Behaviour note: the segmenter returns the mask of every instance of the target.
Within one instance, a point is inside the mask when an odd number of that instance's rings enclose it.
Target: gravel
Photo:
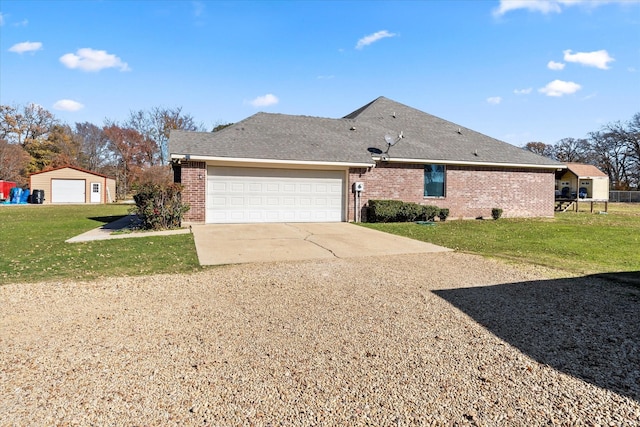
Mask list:
[[[456,252],[415,255],[215,267],[196,274],[111,278],[88,282],[77,281],[6,285],[0,291],[0,425],[177,425],[226,426],[387,425],[640,425],[640,288],[591,277],[550,279],[548,270],[519,267]]]

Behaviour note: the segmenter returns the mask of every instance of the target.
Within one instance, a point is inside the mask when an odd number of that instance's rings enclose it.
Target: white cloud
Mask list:
[[[487,103],[491,104],[492,105],[497,105],[501,103],[502,102],[502,98],[498,96],[494,97],[490,97],[486,99]]]
[[[524,89],[516,89],[514,90],[514,94],[519,95],[526,95],[531,93],[532,92],[532,88],[526,88]]]
[[[259,96],[253,100],[249,102],[252,106],[257,107],[265,107],[277,104],[279,100],[275,95],[271,94],[267,94],[263,96]]]
[[[578,63],[585,66],[595,67],[601,69],[609,69],[608,63],[616,60],[610,56],[606,50],[602,50],[590,52],[578,52],[573,54],[571,50],[564,50],[564,60],[568,62]]]
[[[546,0],[500,0],[500,4],[498,8],[493,11],[494,16],[501,16],[510,11],[521,9],[525,9],[529,11],[541,12],[541,13],[545,14],[553,12],[556,13],[560,13],[561,9],[557,2]]]
[[[592,9],[601,5],[610,3],[629,4],[633,2],[637,2],[637,0],[500,0],[500,4],[498,8],[494,9],[493,14],[496,18],[514,10],[524,9],[533,12],[539,12],[544,14],[555,13],[560,13],[568,7],[575,6],[581,6]]]
[[[68,99],[63,99],[54,103],[53,108],[56,110],[73,112],[78,111],[84,108],[84,105],[76,101]]]
[[[74,54],[69,52],[58,59],[67,67],[73,69],[79,69],[85,71],[99,71],[106,68],[117,68],[121,71],[130,71],[128,64],[124,62],[118,57],[103,50],[96,50],[89,48],[81,48]]]
[[[4,24],[4,16],[0,11],[0,26],[3,26]]]
[[[395,33],[391,33],[386,30],[383,30],[366,36],[358,40],[355,49],[361,49],[375,42],[384,38],[395,37],[396,35]]]
[[[547,96],[560,97],[564,95],[572,94],[576,92],[581,89],[581,86],[577,83],[558,80],[554,80],[546,85],[545,87],[539,89],[538,91],[547,95]]]
[[[21,54],[27,52],[34,52],[42,49],[42,42],[32,42],[26,41],[28,42],[24,42],[18,43],[9,48],[9,51]]]
[[[566,64],[558,62],[553,61],[549,61],[547,65],[547,69],[548,68],[551,70],[562,70],[564,69]]]

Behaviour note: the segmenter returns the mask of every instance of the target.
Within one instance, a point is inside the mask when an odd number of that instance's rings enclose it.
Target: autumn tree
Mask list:
[[[27,184],[26,171],[29,164],[30,156],[20,145],[7,143],[9,142],[4,139],[0,139],[0,179],[15,182],[20,186]]]
[[[222,130],[235,124],[233,123],[220,123],[216,125],[215,125],[211,132],[217,132]]]
[[[50,112],[41,106],[32,103],[24,107],[16,106],[2,106],[0,109],[0,135],[10,143],[16,143],[24,147],[30,142],[40,139],[45,138],[54,125],[59,124],[58,119]]]
[[[528,142],[524,147],[526,150],[545,157],[552,158],[554,151],[554,145],[546,144],[542,142]]]
[[[120,199],[124,199],[128,194],[132,185],[140,175],[142,170],[153,165],[150,153],[155,152],[156,146],[155,142],[147,138],[135,129],[126,127],[122,127],[115,123],[111,122],[106,124],[103,129],[105,137],[107,138],[112,156],[111,163],[114,169],[118,186],[117,192]]]
[[[168,143],[170,131],[176,129],[192,131],[204,131],[203,124],[197,124],[192,116],[183,112],[181,107],[168,108],[162,107],[155,107],[150,110],[132,111],[125,125],[139,132],[146,138],[155,142],[157,147],[157,151],[152,159],[152,165],[165,165],[168,161]]]

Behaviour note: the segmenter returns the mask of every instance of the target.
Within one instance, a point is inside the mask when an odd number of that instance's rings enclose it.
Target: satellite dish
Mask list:
[[[385,135],[384,138],[387,143],[389,146],[393,146],[396,142],[390,135]]]

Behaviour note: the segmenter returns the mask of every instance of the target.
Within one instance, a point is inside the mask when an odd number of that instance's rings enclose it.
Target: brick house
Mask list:
[[[183,200],[192,207],[185,217],[185,222],[206,223],[285,222],[316,222],[365,220],[368,199],[394,199],[450,208],[450,218],[472,218],[490,215],[492,207],[503,208],[503,217],[553,217],[554,211],[555,173],[566,167],[559,163],[391,100],[381,97],[340,119],[259,113],[217,132],[171,131],[169,146],[176,181],[184,184]]]

